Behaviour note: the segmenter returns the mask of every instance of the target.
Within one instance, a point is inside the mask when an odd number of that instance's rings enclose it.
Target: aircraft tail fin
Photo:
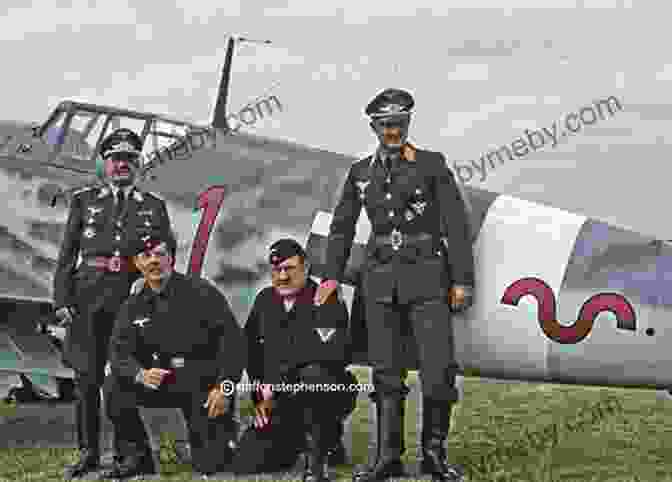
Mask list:
[[[230,84],[232,60],[236,38],[230,35],[227,45],[227,49],[216,101],[211,124],[214,128],[223,130],[228,132],[230,128],[228,124],[227,115],[227,107],[228,93]]]

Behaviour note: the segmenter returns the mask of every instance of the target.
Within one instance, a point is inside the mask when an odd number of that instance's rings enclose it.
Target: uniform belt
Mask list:
[[[407,234],[402,233],[396,230],[387,235],[375,235],[374,240],[375,244],[379,245],[392,246],[393,249],[398,249],[404,245],[417,243],[418,242],[431,240],[435,237],[429,233]]]
[[[111,272],[126,272],[133,271],[133,267],[128,258],[117,256],[110,257],[85,257],[82,262],[88,266]]]
[[[171,355],[153,354],[152,357],[155,363],[161,366],[159,367],[182,368],[188,364],[196,362],[205,362],[216,363],[216,357],[202,358],[202,354],[198,358],[187,355]]]

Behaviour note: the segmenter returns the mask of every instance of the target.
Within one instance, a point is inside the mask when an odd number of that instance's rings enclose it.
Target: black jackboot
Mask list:
[[[446,463],[446,452],[444,444],[449,432],[453,402],[437,401],[423,397],[422,455],[421,470],[423,474],[431,474],[434,481],[439,482],[462,482],[464,475],[464,469],[458,465],[454,465]]]
[[[377,415],[377,453],[372,466],[363,471],[353,473],[353,482],[367,482],[382,481],[392,477],[401,477],[405,475],[404,467],[401,461],[401,457],[405,449],[404,436],[404,411],[405,399],[400,397],[377,397],[376,405]]]
[[[328,453],[329,461],[329,465],[342,465],[347,463],[347,457],[346,450],[343,444],[342,438],[344,433],[343,420],[339,418],[335,421],[334,439],[333,442],[329,444],[330,446]]]
[[[305,463],[303,477],[303,482],[329,482],[328,466],[327,459],[328,461],[327,449],[324,448],[324,443],[314,434],[306,434],[306,443],[307,449],[305,453]]]
[[[97,471],[100,467],[100,452],[99,448],[100,426],[100,399],[99,390],[80,390],[75,405],[75,413],[77,429],[77,434],[79,450],[79,458],[75,463],[66,467],[64,473],[64,478],[67,480],[75,478],[79,478],[91,472]]]

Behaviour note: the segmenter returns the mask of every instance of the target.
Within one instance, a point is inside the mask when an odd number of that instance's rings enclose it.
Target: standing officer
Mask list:
[[[272,267],[272,286],[263,289],[256,297],[245,327],[248,344],[248,360],[247,369],[250,380],[265,384],[284,384],[306,383],[306,389],[295,392],[264,390],[255,398],[257,414],[254,425],[243,435],[232,468],[238,474],[277,471],[294,464],[299,452],[306,447],[304,481],[326,481],[328,476],[328,452],[333,446],[343,422],[355,408],[357,379],[345,369],[350,359],[350,344],[347,330],[348,314],[346,304],[334,292],[324,305],[318,307],[315,303],[316,283],[309,278],[305,250],[293,239],[281,239],[270,247],[269,263]],[[325,391],[311,390],[311,384],[315,387],[341,383],[340,390]]]
[[[117,129],[101,143],[100,154],[104,162],[104,182],[100,185],[84,188],[73,193],[62,245],[59,254],[54,279],[54,304],[56,314],[67,327],[64,349],[64,362],[75,370],[77,400],[75,409],[80,454],[78,462],[66,469],[65,478],[78,477],[98,468],[100,456],[100,388],[103,382],[109,338],[117,311],[138,275],[122,246],[138,231],[158,227],[169,229],[170,223],[165,202],[154,194],[143,192],[134,186],[136,171],[140,166],[142,142],[138,135],[127,129]]]
[[[135,254],[134,262],[144,278],[144,286],[137,294],[131,295],[121,307],[110,342],[110,373],[105,382],[106,411],[114,427],[115,447],[118,451],[114,468],[102,476],[109,478],[122,478],[156,473],[148,438],[137,407],[181,408],[186,420],[192,452],[192,464],[196,472],[206,475],[224,469],[231,459],[231,449],[227,443],[235,438],[232,410],[234,394],[221,389],[222,382],[237,384],[246,362],[246,346],[242,330],[236,321],[225,296],[211,283],[201,278],[186,276],[173,270],[176,244],[171,232],[158,232],[142,237],[128,249]],[[224,416],[230,431],[228,441],[218,440],[223,446],[214,447],[212,434],[219,424],[211,423],[209,418]]]
[[[337,280],[341,279],[350,252],[360,209],[364,206],[372,225],[372,234],[367,247],[368,256],[362,271],[362,282],[365,316],[368,329],[368,350],[376,393],[378,453],[373,466],[352,476],[357,482],[380,480],[403,474],[401,455],[405,449],[403,434],[404,403],[408,390],[404,383],[407,372],[402,351],[404,334],[410,327],[417,345],[423,394],[422,471],[431,474],[435,480],[460,480],[464,470],[446,463],[444,444],[448,434],[452,407],[459,396],[454,382],[458,367],[455,361],[450,311],[460,311],[470,306],[474,275],[473,253],[464,204],[454,178],[441,153],[417,149],[406,142],[414,100],[408,92],[396,89],[387,89],[374,98],[365,110],[380,144],[375,154],[357,162],[351,167],[331,224],[326,259],[326,277],[331,279],[319,287],[319,299],[323,300],[332,293]]]

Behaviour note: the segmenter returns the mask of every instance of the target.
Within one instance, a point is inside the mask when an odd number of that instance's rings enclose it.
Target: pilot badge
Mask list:
[[[366,196],[365,192],[367,188],[371,181],[356,181],[355,183],[359,191],[359,199],[364,200]]]
[[[87,227],[84,231],[83,235],[88,239],[89,239],[93,238],[96,234],[96,233],[95,229],[91,227]]]

